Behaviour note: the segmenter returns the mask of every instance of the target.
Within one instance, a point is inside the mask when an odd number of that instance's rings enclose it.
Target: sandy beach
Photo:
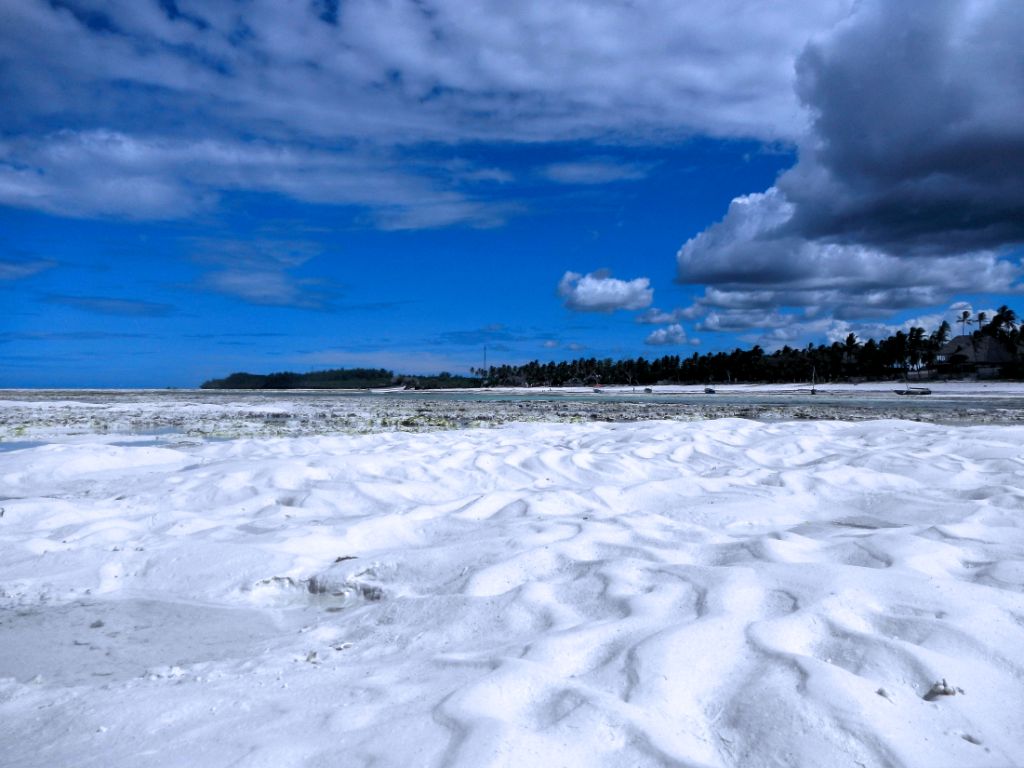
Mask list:
[[[897,420],[768,422],[738,419],[605,423],[518,423],[493,428],[321,436],[159,441],[133,433],[42,434],[45,418],[71,401],[5,401],[4,410],[36,407],[35,446],[8,442],[0,455],[0,733],[8,766],[406,765],[1003,766],[1017,764],[1024,744],[1024,534],[1021,522],[1024,426],[933,424]]]

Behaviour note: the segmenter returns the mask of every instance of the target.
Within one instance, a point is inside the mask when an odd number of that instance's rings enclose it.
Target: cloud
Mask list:
[[[899,253],[976,251],[1024,241],[1024,94],[1024,71],[1020,66],[1019,41],[1024,38],[1024,17],[1016,0],[946,0],[932,4],[927,12],[897,0],[869,0],[858,5],[852,18],[806,49],[798,61],[797,90],[814,117],[813,131],[802,144],[799,165],[779,179],[778,188],[795,207],[791,228],[804,236],[864,244]]]
[[[542,173],[548,179],[562,184],[581,185],[600,185],[622,181],[633,181],[643,179],[650,172],[650,167],[641,164],[616,162],[606,159],[597,159],[588,161],[553,163],[543,168]]]
[[[0,29],[5,75],[0,81],[0,103],[17,107],[0,111],[0,204],[74,217],[181,219],[214,210],[224,195],[241,191],[279,194],[303,202],[363,208],[366,222],[382,229],[417,229],[459,225],[498,227],[518,208],[486,201],[487,191],[514,178],[509,172],[480,162],[454,169],[430,160],[430,148],[470,142],[534,142],[662,143],[697,134],[793,141],[807,121],[792,87],[794,61],[807,40],[844,17],[853,0],[804,0],[781,9],[755,0],[733,0],[699,9],[672,0],[595,4],[590,0],[464,3],[460,0],[321,0],[283,5],[275,0],[252,0],[243,6],[126,0],[7,0]],[[641,178],[648,168],[601,158],[547,166],[546,177],[556,183],[599,184]]]
[[[56,262],[41,259],[21,260],[0,259],[0,281],[23,279],[56,266]]]
[[[575,311],[598,312],[611,312],[617,310],[637,310],[649,306],[653,299],[653,291],[648,278],[643,277],[625,281],[613,278],[607,270],[601,270],[585,275],[568,271],[564,275],[558,285],[558,293],[563,298],[566,307]]]
[[[506,184],[515,181],[515,176],[510,172],[500,168],[492,167],[481,167],[458,172],[455,175],[458,179],[469,182],[479,183]]]
[[[756,310],[712,310],[698,325],[699,330],[710,332],[736,332],[741,340],[749,344],[757,344],[770,351],[789,345],[802,347],[808,343],[821,344],[823,339],[826,343],[843,342],[851,332],[862,342],[870,338],[877,340],[893,335],[897,330],[906,332],[912,327],[922,327],[929,331],[936,330],[943,320],[949,321],[954,333],[959,333],[959,327],[955,321],[962,309],[969,307],[963,302],[956,302],[945,309],[892,322],[873,320],[837,318],[826,314],[811,316],[804,312],[781,312],[774,309]]]
[[[662,143],[697,134],[793,141],[807,123],[792,87],[794,61],[807,40],[844,17],[853,0],[805,0],[780,8],[754,0],[733,0],[696,9],[670,0],[596,4],[589,0],[465,3],[460,0],[321,0],[283,5],[275,0],[252,0],[243,6],[126,0],[7,0],[0,29],[5,77],[0,78],[0,102],[18,107],[0,112],[0,203],[65,216],[173,220],[212,210],[226,192],[250,191],[280,194],[299,201],[366,208],[368,223],[386,229],[500,225],[516,208],[490,204],[479,196],[514,177],[485,163],[456,170],[429,161],[431,147],[486,142]],[[648,169],[600,158],[548,166],[547,176],[558,183],[597,184],[640,178]]]
[[[725,218],[686,242],[677,254],[678,282],[707,286],[703,297],[681,314],[691,319],[712,308],[735,310],[790,306],[814,310],[826,307],[838,317],[878,316],[909,308],[945,302],[954,294],[1013,289],[1024,275],[1021,265],[997,251],[909,256],[886,251],[870,245],[807,239],[788,230],[796,207],[775,187],[764,193],[757,193],[734,199]]]
[[[317,243],[300,240],[259,239],[248,241],[225,239],[202,238],[193,240],[193,257],[198,263],[215,266],[195,283],[197,288],[235,297],[252,304],[310,309],[325,309],[331,306],[332,294],[321,280],[297,277],[293,272],[320,254],[322,249]]]
[[[249,272],[237,270],[224,270],[209,273],[202,277],[197,284],[198,288],[233,296],[252,304],[310,309],[325,309],[326,297],[315,290],[318,280],[298,280],[283,272],[268,271],[260,272]]]
[[[49,302],[72,307],[89,313],[105,315],[136,317],[155,317],[171,315],[175,310],[175,306],[169,304],[138,300],[107,297],[63,295],[54,295],[45,297]]]
[[[679,345],[687,343],[688,339],[684,329],[680,324],[676,323],[665,327],[657,329],[651,332],[645,339],[645,344],[650,345]]]
[[[794,137],[804,123],[791,87],[794,60],[808,39],[846,15],[852,0],[804,0],[784,6],[740,0],[696,7],[667,0],[596,4],[587,0],[507,2],[486,0],[468,6],[460,0],[353,0],[282,5],[274,0],[247,1],[243,14],[231,4],[202,4],[189,12],[184,5],[126,0],[77,0],[73,3],[8,0],[0,40],[11,74],[0,88],[5,103],[23,104],[3,128],[22,126],[41,116],[61,115],[65,122],[125,123],[178,129],[177,115],[191,112],[215,129],[264,135],[280,130],[326,140],[556,140],[619,135],[705,133],[722,136]]]
[[[320,244],[314,241],[298,239],[255,238],[247,240],[205,237],[197,237],[188,241],[192,248],[192,255],[195,260],[204,264],[212,264],[246,270],[258,270],[271,268],[290,269],[299,267],[320,255],[323,249]]]
[[[904,309],[942,304],[958,293],[1019,291],[1024,270],[1013,248],[1024,241],[1024,98],[1024,73],[1020,69],[1016,43],[1024,34],[1024,20],[1014,2],[939,2],[928,13],[894,0],[864,0],[847,20],[811,44],[799,59],[797,88],[814,121],[800,144],[799,162],[766,191],[735,198],[724,218],[685,243],[677,254],[678,282],[710,286],[684,316],[702,317],[705,329],[775,328],[770,309],[793,306],[812,316],[827,312],[841,319],[881,317]]]
[[[687,310],[678,308],[668,312],[663,311],[657,308],[651,308],[636,317],[635,320],[637,323],[658,325],[671,324],[675,323],[687,316]]]
[[[378,226],[387,229],[428,228],[460,223],[490,227],[502,222],[507,211],[499,206],[480,203],[430,177],[409,172],[400,160],[387,153],[367,150],[338,153],[282,142],[167,138],[132,135],[110,130],[65,131],[11,140],[0,140],[0,203],[74,217],[109,216],[137,219],[173,219],[213,208],[223,193],[242,190],[274,193],[308,203],[357,206],[369,209]]]
[[[709,311],[697,326],[698,331],[725,332],[735,332],[744,331],[754,328],[778,330],[777,329],[788,328],[800,322],[801,317],[797,315],[787,315],[774,310],[738,310],[734,309],[721,311],[715,310]]]

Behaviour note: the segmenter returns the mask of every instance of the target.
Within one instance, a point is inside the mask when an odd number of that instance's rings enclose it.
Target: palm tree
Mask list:
[[[911,327],[907,339],[907,356],[912,367],[919,370],[924,350],[924,327]]]
[[[963,310],[958,320],[961,325],[961,335],[966,335],[965,325],[974,324],[974,320],[971,319],[971,315],[970,310]]]
[[[927,340],[924,350],[923,359],[926,367],[931,368],[935,361],[937,354],[945,345],[948,342],[951,330],[948,322],[943,320],[938,329],[933,332]]]
[[[991,321],[984,330],[987,334],[1001,338],[1006,338],[1012,330],[1016,327],[1017,323],[1016,313],[1005,305],[999,307]]]

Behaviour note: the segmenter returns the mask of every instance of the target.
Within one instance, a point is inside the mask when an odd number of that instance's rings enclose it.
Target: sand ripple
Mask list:
[[[0,454],[0,722],[5,765],[229,765],[544,766],[1016,765],[1024,738],[1024,427],[952,427],[896,421],[763,423],[723,419],[689,423],[517,425],[488,430],[230,441],[172,448],[89,443],[43,446]],[[945,678],[953,695],[928,695]]]

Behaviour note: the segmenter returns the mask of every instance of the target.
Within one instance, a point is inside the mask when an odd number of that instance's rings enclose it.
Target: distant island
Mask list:
[[[268,374],[257,374],[237,372],[221,379],[211,379],[201,385],[201,389],[250,389],[254,390],[325,389],[374,389],[396,387],[406,387],[415,389],[464,388],[478,387],[482,385],[481,379],[475,377],[455,376],[447,372],[430,376],[395,375],[392,371],[384,369],[353,368],[349,369],[335,369],[303,373],[279,372]]]
[[[305,373],[281,372],[262,375],[241,372],[202,383],[202,389],[369,389],[396,387],[415,389],[475,388],[493,386],[644,386],[658,384],[698,384],[712,382],[761,383],[826,382],[902,379],[925,380],[958,377],[1002,379],[1024,379],[1024,337],[1015,312],[1004,305],[990,319],[983,311],[974,316],[965,311],[957,320],[962,334],[951,338],[951,325],[945,321],[931,334],[916,326],[876,342],[873,338],[862,343],[851,332],[843,342],[800,348],[783,347],[769,354],[756,344],[752,349],[689,355],[667,355],[650,361],[642,357],[621,360],[584,358],[569,361],[493,366],[471,370],[471,377],[444,372],[430,376],[399,374],[383,369],[337,369]]]

